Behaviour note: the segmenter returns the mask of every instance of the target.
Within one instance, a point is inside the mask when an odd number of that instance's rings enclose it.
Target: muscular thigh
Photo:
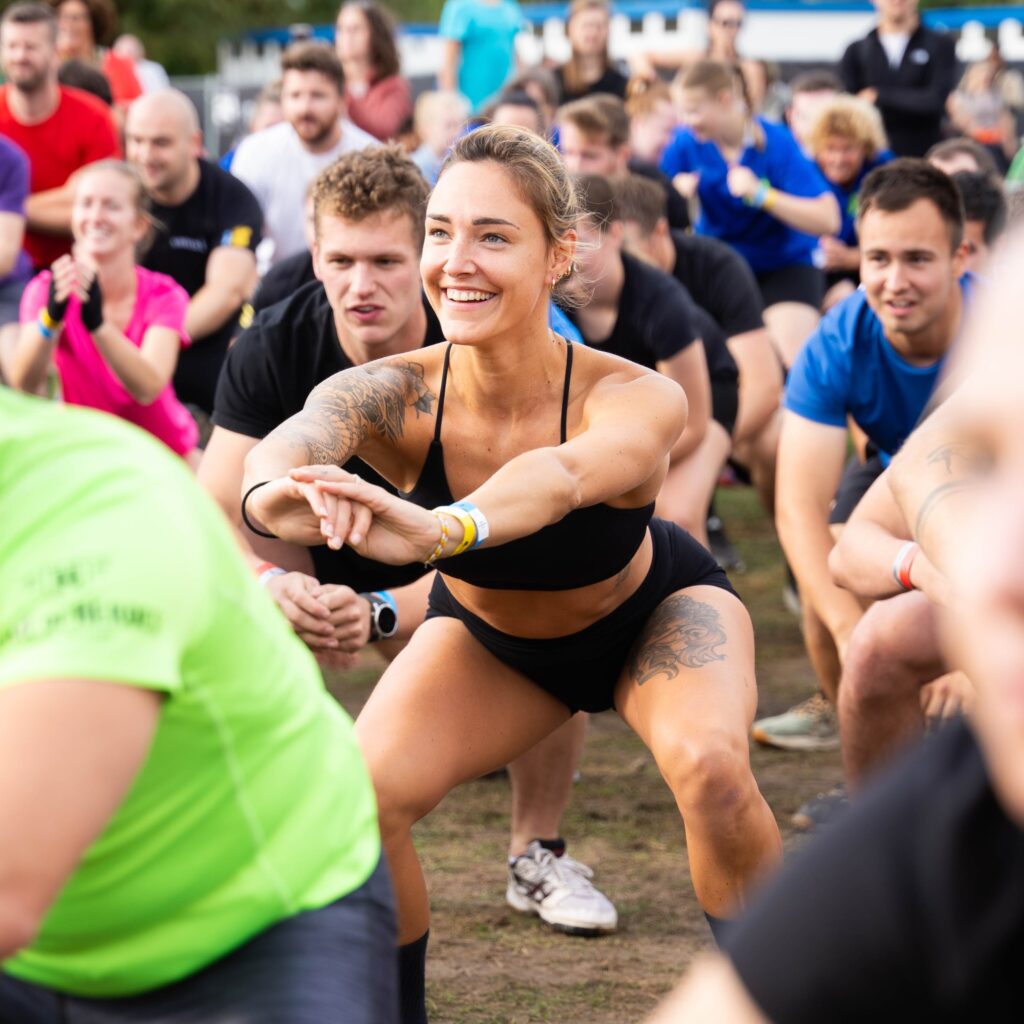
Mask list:
[[[711,731],[723,732],[743,742],[757,707],[753,634],[748,613],[738,598],[720,587],[695,586],[672,593],[655,609],[637,641],[617,687],[616,706],[623,717],[651,747],[666,730],[678,736]]]
[[[505,765],[570,718],[569,708],[487,652],[456,619],[440,617],[427,620],[386,670],[356,721],[357,736],[380,793],[382,785],[416,804],[424,814],[454,786]]]

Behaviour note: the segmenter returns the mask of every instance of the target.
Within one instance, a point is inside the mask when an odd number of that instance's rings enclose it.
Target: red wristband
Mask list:
[[[897,581],[906,592],[915,589],[911,579],[911,569],[916,556],[920,549],[916,543],[909,542],[900,549],[894,569],[894,575]]]

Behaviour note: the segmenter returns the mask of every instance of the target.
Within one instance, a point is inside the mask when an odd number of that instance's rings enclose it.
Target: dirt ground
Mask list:
[[[563,936],[505,906],[504,896],[510,793],[505,778],[478,781],[453,792],[415,833],[430,888],[433,912],[428,977],[428,1002],[432,1024],[619,1024],[642,1021],[695,955],[709,944],[709,933],[690,884],[682,825],[673,801],[645,748],[613,712],[592,717],[580,778],[562,828],[574,856],[596,869],[596,882],[618,906],[618,933],[595,940]],[[782,570],[775,537],[749,489],[722,493],[718,508],[747,564],[747,571],[732,578],[752,614],[756,631],[760,714],[774,714],[813,692],[812,673],[802,650],[797,621],[781,604]],[[789,817],[806,798],[840,781],[838,754],[791,754],[753,746],[752,759],[758,783],[779,822],[788,850],[803,840],[790,828]],[[357,713],[375,677],[368,670],[331,680],[331,689],[352,714]]]

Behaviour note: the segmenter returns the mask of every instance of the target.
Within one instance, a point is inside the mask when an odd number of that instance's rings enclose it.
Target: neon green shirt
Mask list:
[[[347,716],[325,691],[315,661],[247,569],[222,514],[195,482],[186,466],[145,434],[99,413],[64,409],[0,390],[0,688],[46,679],[87,678],[142,687],[166,694],[149,756],[121,806],[53,903],[34,942],[2,965],[4,972],[67,993],[101,998],[139,993],[190,975],[283,918],[327,904],[361,886],[379,861],[380,846],[373,792]]]

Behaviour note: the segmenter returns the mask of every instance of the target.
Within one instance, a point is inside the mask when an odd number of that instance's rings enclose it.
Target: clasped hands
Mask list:
[[[387,564],[400,565],[426,561],[437,544],[441,527],[434,514],[335,465],[302,466],[252,492],[249,499],[249,513],[280,539],[308,546],[326,545],[334,551],[346,545],[365,557]]]
[[[51,275],[46,308],[52,323],[61,323],[64,319],[71,296],[75,295],[81,303],[80,316],[83,326],[92,334],[104,323],[103,300],[95,265],[79,257],[64,254],[51,265]]]

